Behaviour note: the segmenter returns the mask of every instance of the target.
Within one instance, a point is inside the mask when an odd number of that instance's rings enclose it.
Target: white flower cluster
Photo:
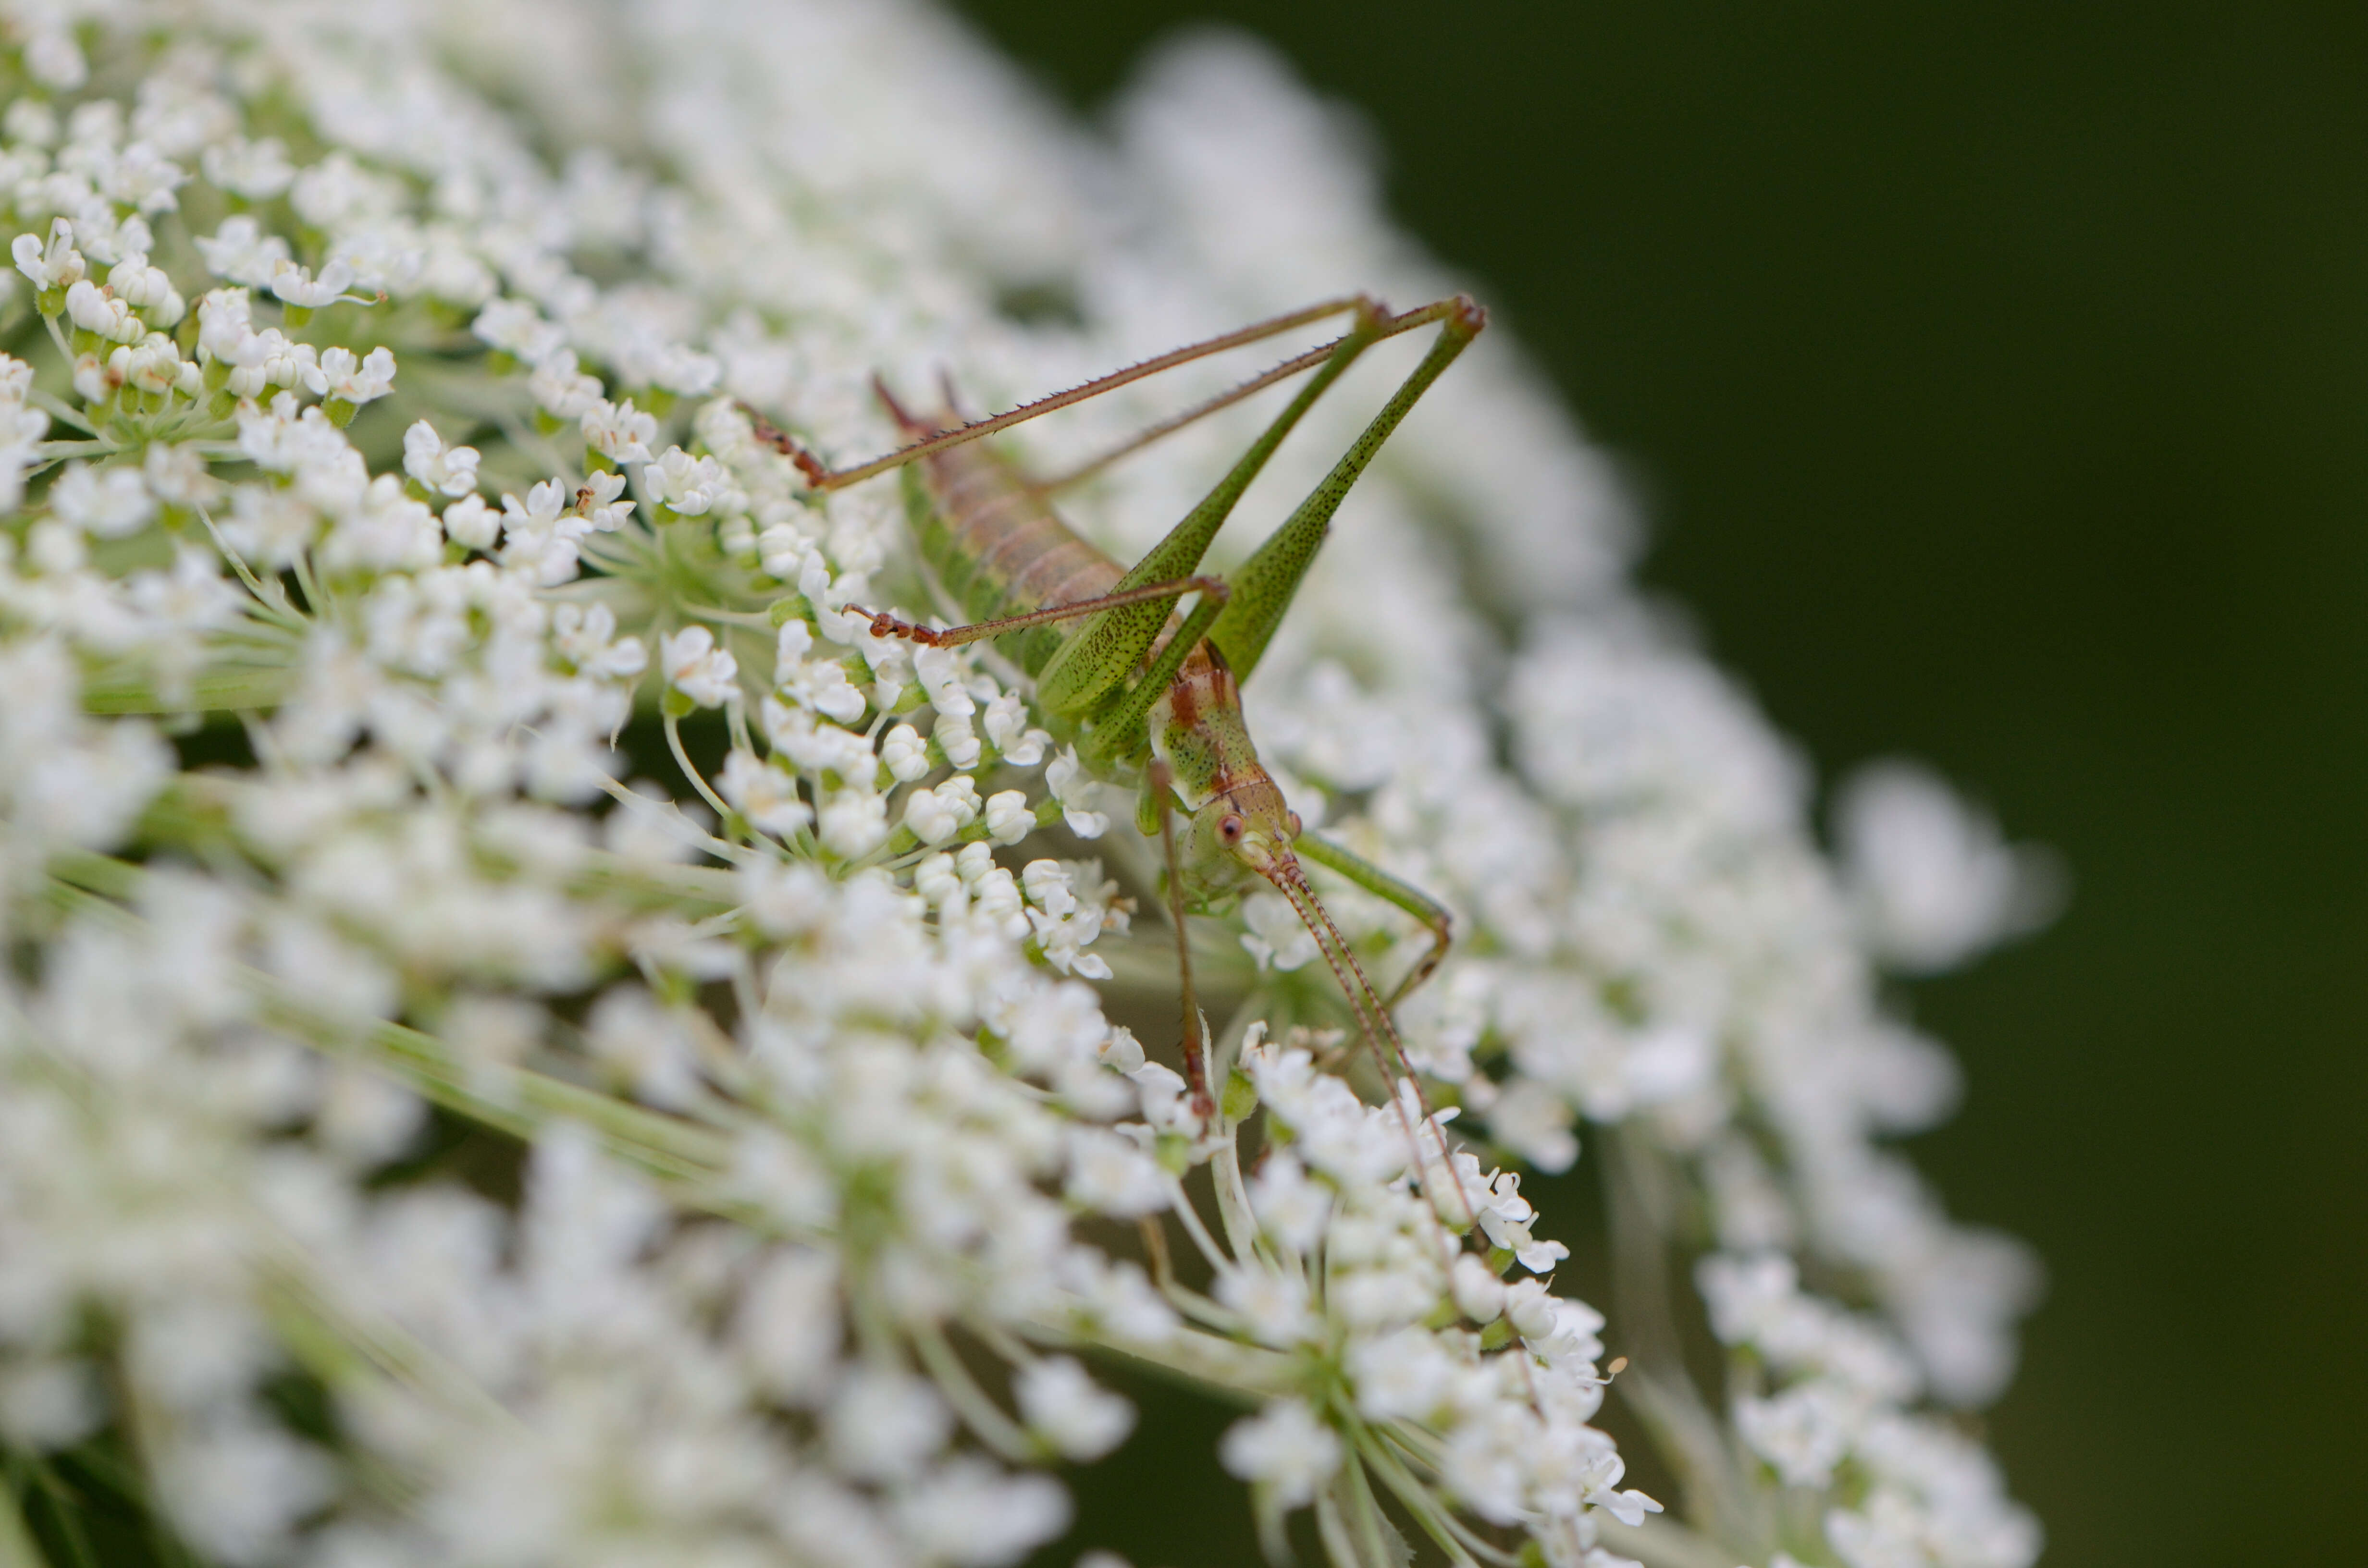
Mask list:
[[[1821,1523],[1835,1551],[1850,1564],[1938,1563],[1955,1568],[2014,1568],[2035,1559],[2041,1543],[2036,1521],[2007,1501],[1996,1465],[1980,1448],[1948,1423],[1903,1410],[1918,1387],[1918,1370],[1885,1327],[1801,1290],[1793,1263],[1782,1255],[1713,1255],[1699,1264],[1699,1280],[1717,1337],[1739,1352],[1734,1416],[1736,1434],[1788,1486],[1829,1493],[1845,1463],[1861,1477],[1846,1502],[1836,1502]],[[1781,1385],[1769,1392],[1748,1392],[1761,1377]]]
[[[2038,928],[2055,914],[2062,897],[2062,870],[2044,851],[2006,844],[1996,824],[1967,807],[1940,777],[1915,764],[1893,760],[1867,765],[1845,781],[1835,806],[1837,847],[1844,880],[1868,948],[1886,965],[1906,973],[1950,970],[2000,939]]]
[[[2038,1540],[1982,1457],[1917,1403],[1985,1399],[2006,1377],[2032,1268],[2010,1242],[1958,1229],[1881,1138],[1946,1110],[1949,1059],[1880,1011],[1869,950],[1907,968],[1957,960],[2032,918],[2031,863],[1923,798],[1859,812],[1847,895],[1809,842],[1798,773],[1744,703],[1625,597],[1623,516],[1591,457],[1508,352],[1485,344],[1433,392],[1357,494],[1251,687],[1251,720],[1302,815],[1456,906],[1458,948],[1403,1015],[1426,1088],[1348,1085],[1305,1034],[1269,1044],[1254,1014],[1337,1014],[1311,939],[1278,901],[1250,899],[1204,979],[1245,1001],[1214,1108],[1107,1021],[1088,980],[1174,1001],[1168,934],[1133,922],[1155,858],[995,653],[881,640],[848,608],[929,603],[891,481],[824,496],[754,430],[749,406],[837,459],[894,443],[872,382],[1004,404],[1276,310],[1371,287],[1410,303],[1444,287],[1385,225],[1326,113],[1242,44],[1186,47],[1137,89],[1113,146],[1061,124],[939,16],[897,3],[386,4],[364,8],[0,0],[6,68],[33,84],[0,114],[0,191],[17,276],[0,307],[0,1447],[11,1480],[71,1462],[222,1562],[1005,1564],[1066,1528],[1055,1464],[1107,1453],[1133,1420],[1076,1354],[1112,1350],[1259,1407],[1223,1444],[1274,1545],[1303,1506],[1338,1564],[1400,1561],[1393,1508],[1457,1563],[1612,1564],[1619,1557],[2021,1566]],[[1581,1119],[1611,1131],[1614,1192],[1698,1195],[1724,1251],[1701,1275],[1715,1328],[1738,1353],[1724,1399],[1694,1392],[1666,1323],[1616,1324],[1549,1289],[1562,1252],[1508,1172],[1426,1124],[1425,1098],[1541,1169],[1572,1163]],[[1077,516],[1121,553],[1167,527],[1244,439],[1234,414],[1206,420],[1079,488]],[[1668,1430],[1736,1436],[1685,1456],[1699,1540],[1633,1489],[1597,1414],[1606,1331],[1635,1362],[1616,1385]],[[1214,364],[1099,399],[1019,439],[1053,472],[1232,381]],[[1318,878],[1363,960],[1390,971],[1429,940],[1372,898]],[[1366,414],[1332,394],[1275,466],[1311,483]],[[34,1485],[0,1540],[71,1540],[70,1487]],[[1869,1314],[1802,1291],[1792,1257],[1864,1282]],[[1654,1260],[1676,1249],[1668,1201],[1614,1207]]]
[[[1301,1047],[1276,1049],[1254,1026],[1242,1063],[1277,1147],[1245,1185],[1228,1146],[1215,1185],[1232,1253],[1209,1245],[1216,1298],[1196,1314],[1340,1372],[1338,1383],[1280,1399],[1228,1433],[1223,1454],[1229,1470],[1257,1484],[1269,1509],[1310,1502],[1344,1460],[1343,1442],[1312,1410],[1331,1405],[1360,1462],[1371,1466],[1442,1546],[1486,1550],[1430,1500],[1440,1488],[1487,1521],[1525,1526],[1555,1561],[1602,1562],[1594,1509],[1634,1527],[1662,1506],[1638,1491],[1617,1489],[1625,1466],[1609,1437],[1588,1424],[1602,1402],[1600,1314],[1529,1278],[1508,1284],[1482,1255],[1463,1250],[1452,1232],[1471,1225],[1490,1251],[1534,1275],[1548,1272],[1567,1249],[1535,1238],[1515,1173],[1486,1173],[1467,1152],[1444,1157],[1427,1131],[1409,1150],[1408,1131],[1423,1115],[1411,1084],[1392,1105],[1367,1107]],[[1327,1536],[1346,1534],[1348,1524],[1319,1500],[1319,1518]]]
[[[1403,1012],[1411,1053],[1510,1150],[1552,1171],[1577,1158],[1579,1120],[1604,1128],[1613,1158],[1614,1224],[1651,1233],[1697,1194],[1722,1248],[1793,1254],[1861,1283],[1907,1356],[1893,1402],[1987,1403],[2011,1375],[2014,1323],[2036,1295],[2036,1266],[2011,1238],[1952,1223],[1920,1177],[1881,1141],[1930,1125],[1953,1108],[1958,1075],[1946,1051],[1884,1012],[1876,975],[1950,967],[2047,917],[2056,889],[2044,855],[2010,848],[1926,774],[1876,773],[1845,802],[1847,881],[1816,852],[1803,769],[1740,695],[1615,582],[1627,535],[1607,487],[1510,364],[1446,381],[1384,452],[1385,482],[1353,494],[1338,525],[1359,546],[1326,552],[1259,670],[1254,717],[1294,778],[1293,801],[1312,824],[1349,808],[1329,831],[1455,906],[1463,949]],[[1183,251],[1253,317],[1322,290],[1310,258],[1414,299],[1447,286],[1375,213],[1333,124],[1253,49],[1220,39],[1175,51],[1149,74],[1121,117],[1122,143],[1159,214],[1189,237]],[[1987,1485],[1917,1517],[1923,1554],[1890,1555],[1861,1534],[1789,1543],[1807,1562],[2029,1562],[2039,1539],[2027,1515]],[[1682,1456],[1709,1503],[1698,1512],[1752,1554],[1771,1551],[1779,1512],[1766,1484],[1811,1485],[1696,1444]],[[1622,1386],[1676,1434],[1728,1403],[1683,1378],[1672,1339]],[[1427,937],[1350,888],[1325,881],[1326,897],[1352,935],[1417,953]],[[1287,926],[1253,914],[1245,943],[1263,966],[1304,962]],[[1344,443],[1360,410],[1318,411],[1308,423]],[[1817,1484],[1838,1502],[1856,1495],[1847,1472]],[[1629,1348],[1645,1353],[1650,1323],[1624,1322]],[[1441,508],[1460,548],[1440,551]]]

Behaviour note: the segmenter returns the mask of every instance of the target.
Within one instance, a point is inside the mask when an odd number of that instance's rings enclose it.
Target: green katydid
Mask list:
[[[839,489],[901,467],[922,556],[949,597],[974,619],[970,624],[938,630],[871,613],[872,632],[940,647],[1009,636],[1007,651],[1034,680],[1039,706],[1076,732],[1082,759],[1101,777],[1139,779],[1137,825],[1162,839],[1168,861],[1168,892],[1184,963],[1186,1062],[1198,1103],[1208,1105],[1201,1037],[1183,934],[1184,914],[1228,898],[1259,877],[1287,898],[1317,943],[1363,1029],[1406,1072],[1388,1012],[1435,970],[1450,941],[1449,913],[1432,898],[1336,843],[1306,831],[1258,760],[1243,716],[1237,682],[1253,671],[1350,488],[1418,397],[1482,329],[1486,313],[1464,295],[1395,314],[1365,296],[1326,302],[1194,344],[989,419],[933,421],[910,415],[882,386],[879,392],[911,443],[873,461],[833,470],[760,418],[757,431],[795,461],[815,490]],[[1346,334],[1152,428],[1093,467],[1304,370],[1315,373],[1205,498],[1132,568],[1123,568],[1064,524],[1043,499],[1047,490],[974,441],[1011,426],[1172,367],[1345,314],[1353,318]],[[1224,579],[1196,574],[1204,552],[1245,491],[1300,418],[1364,350],[1385,338],[1434,323],[1440,329],[1429,352],[1317,487],[1240,569]],[[1300,858],[1321,864],[1424,922],[1434,944],[1383,1002],[1309,886]],[[1178,805],[1190,814],[1180,835],[1170,820]],[[1179,617],[1177,602],[1197,594],[1198,604]]]

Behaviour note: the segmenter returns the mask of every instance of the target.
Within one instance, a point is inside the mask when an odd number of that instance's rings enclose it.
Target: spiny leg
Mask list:
[[[1230,596],[1226,583],[1217,577],[1199,575],[1122,589],[1105,595],[1003,618],[951,628],[930,628],[882,612],[866,611],[849,604],[847,610],[869,619],[873,636],[899,638],[935,647],[954,646],[1136,604],[1173,600],[1198,591],[1205,602],[1222,606]]]
[[[1466,295],[1427,308],[1442,327],[1428,353],[1315,489],[1236,573],[1229,574],[1235,595],[1211,633],[1211,641],[1222,651],[1239,679],[1249,677],[1328,531],[1330,522],[1346,495],[1425,391],[1486,326],[1486,312]]]
[[[1208,1082],[1207,1046],[1193,980],[1179,863],[1173,820],[1172,776],[1165,760],[1155,756],[1147,767],[1146,791],[1156,801],[1158,832],[1166,862],[1169,908],[1178,948],[1183,1017],[1182,1048],[1194,1108],[1205,1120],[1212,1115],[1214,1104]]]
[[[1321,365],[1356,334],[1352,334],[1315,347],[1148,428],[1072,470],[1038,483],[1039,491],[1049,494],[1077,483],[1126,457],[1207,416],[1247,399],[1294,375]],[[1380,312],[1365,335],[1368,342],[1379,342],[1442,318],[1452,311],[1457,301],[1450,298],[1395,315]]]
[[[1389,317],[1371,301],[1359,300],[1355,328],[1324,351],[1322,366],[1201,503],[1128,570],[1086,623],[1066,638],[1037,675],[1037,698],[1048,710],[1064,714],[1088,713],[1116,694],[1116,704],[1098,722],[1099,734],[1133,742],[1145,713],[1225,608],[1226,593],[1208,593],[1131,691],[1118,691],[1130,674],[1137,670],[1170,617],[1163,600],[1176,597],[1165,585],[1208,580],[1189,576],[1249,484],[1298,422],[1365,348],[1397,329],[1401,318],[1419,323],[1440,313],[1429,306],[1404,318]],[[1041,611],[995,623],[963,637],[990,635],[1075,613],[1075,607],[1062,607],[1059,617]]]
[[[1217,597],[1204,597],[1162,647],[1140,679],[1119,694],[1110,706],[1101,711],[1082,748],[1090,763],[1098,768],[1109,768],[1134,746],[1147,740],[1149,710],[1169,689],[1190,653],[1203,641],[1225,606]]]
[[[1009,413],[935,435],[872,463],[831,472],[760,418],[757,432],[792,458],[818,488],[837,488],[1194,358],[1249,343],[1348,308],[1359,311],[1358,329],[1290,365],[1152,428],[1133,445],[1155,439],[1321,360],[1328,366],[1317,387],[1307,389],[1220,489],[1225,510],[1273,445],[1356,353],[1371,342],[1434,320],[1444,324],[1440,339],[1336,467],[1249,562],[1258,588],[1256,606],[1228,604],[1209,594],[1153,662],[1152,667],[1095,727],[1115,745],[1138,733],[1144,715],[1193,647],[1215,627],[1222,635],[1211,639],[1221,658],[1230,651],[1244,676],[1256,664],[1346,494],[1419,396],[1485,325],[1485,313],[1466,297],[1458,296],[1400,316],[1388,316],[1365,301],[1337,301],[1196,345]],[[1295,874],[1276,883],[1300,910],[1385,1062],[1408,1083],[1452,1179],[1449,1145],[1422,1097],[1383,1005],[1349,949],[1303,880]],[[1140,599],[1058,608],[1001,623],[994,630],[1014,630],[1091,609],[1122,609],[1163,596],[1148,591]],[[1198,563],[1198,552],[1178,565],[1147,558],[1135,572],[1169,577]],[[1193,532],[1203,510],[1214,510],[1210,531],[1224,516],[1215,494],[1177,532]],[[1140,647],[1122,664],[1099,658],[1086,661],[1121,679],[1141,653]],[[1175,889],[1173,831],[1164,790],[1159,800]],[[1433,967],[1435,957],[1393,995],[1394,1002]],[[1137,577],[1121,591],[1170,587]],[[1188,1048],[1200,1034],[1196,1008],[1187,1029]],[[1458,1185],[1458,1198],[1468,1224],[1472,1207]],[[983,627],[973,636],[995,634]]]
[[[1432,937],[1432,947],[1398,983],[1383,1005],[1391,1011],[1433,975],[1452,945],[1452,915],[1446,907],[1417,887],[1333,840],[1313,833],[1303,833],[1294,846],[1301,858],[1321,865],[1422,922]]]
[[[1067,639],[1038,677],[1038,699],[1056,713],[1087,712],[1136,670],[1167,618],[1158,605],[1210,580],[1189,575],[1252,479],[1314,403],[1371,344],[1432,322],[1445,321],[1448,332],[1326,483],[1292,517],[1286,533],[1313,517],[1319,535],[1339,498],[1411,403],[1486,319],[1463,295],[1394,315],[1365,296],[1309,308],[1187,347],[1011,412],[937,435],[859,468],[828,472],[783,432],[744,405],[757,435],[793,459],[817,487],[841,486],[1190,359],[1241,346],[1347,309],[1356,312],[1356,326],[1343,336],[1146,432],[1126,449],[1144,445],[1299,370],[1320,365],[1316,375],[1201,503],[1124,575],[1113,595],[935,633],[899,618],[872,614],[874,632],[941,645],[970,642],[1087,613],[1095,618]],[[1205,593],[1201,608],[1170,650],[1180,662],[1226,607],[1223,595]],[[1121,729],[1131,726],[1164,687],[1165,678],[1143,681],[1122,701]],[[1283,588],[1277,614],[1297,584],[1295,574]],[[1274,554],[1272,540],[1253,562]]]
[[[1452,314],[1462,296],[1394,315],[1369,296],[1357,295],[1317,304],[1174,350],[1006,412],[940,431],[870,461],[832,470],[813,452],[745,402],[738,405],[750,419],[755,437],[792,460],[814,489],[843,488],[947,449],[990,435],[1178,366],[1252,344],[1336,314],[1354,312],[1378,324],[1367,340],[1380,341]],[[1040,485],[1046,494],[1072,484],[1136,450],[1326,360],[1349,338],[1345,335],[1305,351],[1237,386],[1157,424],[1078,468]],[[874,385],[894,410],[894,401],[875,376]]]
[[[1186,346],[998,415],[936,434],[870,461],[836,470],[743,403],[758,437],[793,460],[814,489],[829,490],[846,487],[948,448],[978,438],[1187,363],[1253,344],[1346,312],[1376,309],[1363,295],[1326,301]],[[1328,345],[1308,362],[1316,362],[1333,347]]]
[[[1439,1152],[1440,1175],[1454,1188],[1458,1215],[1467,1231],[1477,1228],[1477,1212],[1454,1167],[1454,1149],[1421,1087],[1399,1035],[1353,952],[1308,883],[1295,857],[1286,856],[1266,875],[1269,883],[1290,902],[1339,983],[1360,1029],[1372,1048],[1427,1192],[1431,1187],[1430,1168],[1418,1129],[1429,1131]],[[1419,1121],[1408,1112],[1401,1084],[1420,1111]]]
[[[1360,302],[1355,328],[1328,348],[1323,364],[1198,505],[1124,573],[1116,587],[1121,590],[1193,572],[1247,488],[1304,415],[1379,335],[1383,320],[1377,307]],[[1164,612],[1155,608],[1123,608],[1098,615],[1067,638],[1038,675],[1039,699],[1054,711],[1084,711],[1099,704],[1138,666],[1167,620]],[[1206,629],[1194,628],[1193,642]]]
[[[1441,335],[1329,474],[1228,583],[1231,597],[1222,605],[1204,598],[1167,643],[1144,677],[1119,695],[1098,717],[1094,760],[1108,764],[1111,750],[1140,733],[1148,713],[1191,649],[1203,636],[1237,679],[1247,678],[1289,604],[1348,491],[1420,395],[1484,326],[1486,314],[1465,295],[1407,312],[1408,317],[1442,322]],[[1135,572],[1192,546],[1192,530],[1205,521],[1211,532],[1239,493],[1232,476],[1134,568]],[[1269,450],[1361,345],[1352,332],[1334,352],[1333,359],[1236,468],[1236,475]],[[1100,653],[1096,664],[1117,670],[1099,689],[1109,690],[1140,653],[1121,667],[1111,654]],[[1042,699],[1058,665],[1071,655],[1066,645],[1038,683]],[[1245,615],[1244,594],[1256,593],[1257,604]],[[1081,645],[1091,624],[1072,642]]]

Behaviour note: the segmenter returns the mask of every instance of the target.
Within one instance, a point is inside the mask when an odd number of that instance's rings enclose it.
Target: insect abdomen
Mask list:
[[[935,455],[906,470],[906,506],[923,559],[941,586],[969,620],[987,620],[1110,593],[1123,573],[1109,557],[1073,531],[1006,461],[972,445]],[[1004,651],[1031,676],[1041,672],[1070,629],[1056,624],[1012,635],[1003,642]]]

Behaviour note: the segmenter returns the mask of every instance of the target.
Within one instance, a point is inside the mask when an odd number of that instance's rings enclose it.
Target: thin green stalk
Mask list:
[[[115,443],[100,439],[81,440],[51,440],[35,443],[30,449],[39,466],[45,467],[63,458],[106,455],[120,449]]]
[[[309,551],[298,551],[290,566],[310,614],[314,619],[325,617],[328,606],[313,571]]]
[[[75,1568],[98,1568],[97,1560],[82,1525],[79,1507],[80,1500],[47,1461],[35,1460],[30,1466],[35,1481],[49,1501],[50,1511]]]
[[[1001,1457],[1015,1463],[1033,1463],[1042,1458],[1040,1450],[1024,1427],[1001,1410],[971,1377],[956,1352],[935,1324],[923,1324],[911,1331],[913,1343],[927,1370],[973,1436]]]
[[[209,510],[199,507],[198,513],[218,551],[259,604],[293,629],[301,630],[310,623],[287,599],[284,590],[274,578],[268,592],[265,584],[237,552],[231,549]]]
[[[1174,1211],[1182,1226],[1212,1268],[1223,1272],[1234,1260],[1216,1244],[1178,1179],[1171,1176],[1168,1183]]]
[[[94,715],[119,716],[211,711],[233,712],[266,710],[277,706],[288,697],[290,672],[283,668],[215,667],[202,672],[192,679],[187,703],[168,703],[143,680],[109,681],[101,676],[85,686],[83,710]]]
[[[50,1568],[24,1519],[12,1486],[0,1486],[0,1568]]]
[[[1674,1221],[1665,1174],[1651,1152],[1615,1130],[1607,1134],[1611,1160],[1608,1193],[1621,1322],[1633,1342],[1632,1365],[1614,1385],[1650,1429],[1686,1489],[1687,1513],[1729,1542],[1759,1540],[1767,1534],[1746,1483],[1734,1465],[1720,1426],[1685,1368],[1668,1278],[1669,1264],[1665,1239]]]
[[[1598,1531],[1605,1544],[1620,1553],[1635,1558],[1650,1568],[1734,1568],[1739,1551],[1718,1543],[1664,1515],[1650,1517],[1643,1526],[1631,1527],[1599,1514]]]
[[[327,1298],[313,1284],[311,1257],[290,1241],[285,1256],[267,1262],[267,1278],[274,1292],[283,1340],[301,1363],[330,1388],[343,1388],[367,1378],[386,1378],[484,1421],[517,1426],[518,1418],[479,1385],[399,1325],[386,1319],[365,1322]]]
[[[1408,1561],[1412,1553],[1403,1538],[1383,1514],[1360,1459],[1353,1450],[1343,1462],[1342,1476],[1352,1496],[1354,1520],[1370,1562],[1391,1568]]]
[[[668,803],[664,806],[634,792],[613,779],[602,778],[598,787],[625,809],[647,813],[673,810],[675,819],[711,853],[723,859],[736,864],[761,858],[760,853],[699,830]],[[677,751],[679,761],[679,740],[669,730],[669,744]]]
[[[28,401],[46,413],[55,421],[66,424],[96,437],[99,433],[79,409],[49,392],[36,388],[28,395]]]
[[[1260,1259],[1264,1256],[1259,1244],[1260,1235],[1239,1166],[1235,1128],[1226,1127],[1224,1145],[1216,1157],[1208,1162],[1216,1202],[1228,1244],[1237,1258]],[[1222,1118],[1223,1085],[1213,1087],[1219,1102],[1218,1117]]]
[[[663,716],[662,722],[668,747],[679,769],[700,795],[718,814],[720,820],[727,822],[735,814],[731,808],[711,786],[689,757],[679,734],[678,719],[669,712]]]
[[[43,314],[41,319],[48,334],[63,361],[70,367],[74,366],[77,358],[67,337],[59,325],[59,319],[56,315]],[[86,424],[84,428],[91,428]]]
[[[768,611],[737,611],[702,605],[677,598],[674,602],[674,608],[691,617],[722,624],[737,625],[770,631],[775,630]]]
[[[1298,1363],[1289,1355],[1189,1327],[1180,1327],[1158,1343],[1121,1342],[1106,1336],[1085,1339],[1064,1323],[1038,1320],[1011,1324],[1036,1344],[1086,1351],[1102,1359],[1247,1408],[1292,1390],[1299,1379]]]
[[[1383,1559],[1365,1559],[1350,1534],[1331,1486],[1317,1493],[1314,1502],[1319,1535],[1333,1568],[1396,1568]]]
[[[1390,1447],[1384,1434],[1360,1424],[1355,1432],[1355,1441],[1365,1460],[1410,1514],[1453,1560],[1466,1568],[1478,1568],[1477,1559],[1483,1558],[1496,1568],[1515,1568],[1518,1559],[1479,1540],[1441,1502],[1440,1498],[1414,1475]]]

